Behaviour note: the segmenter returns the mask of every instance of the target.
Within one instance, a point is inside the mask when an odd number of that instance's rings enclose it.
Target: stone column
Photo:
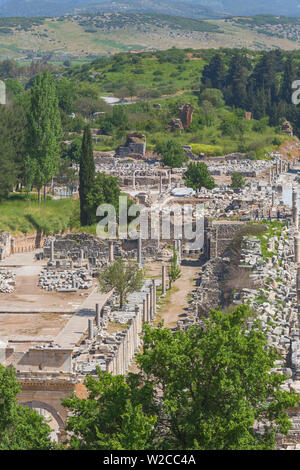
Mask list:
[[[298,187],[293,187],[292,198],[292,211],[293,223],[296,229],[298,229]]]
[[[169,171],[168,176],[168,182],[169,190],[173,189],[172,188],[171,172],[172,171]]]
[[[151,321],[150,312],[150,293],[147,293],[146,296],[147,312],[147,322],[150,322]]]
[[[275,205],[275,193],[273,190],[272,195],[272,209]]]
[[[54,242],[56,241],[52,240],[50,242],[50,261],[53,262],[54,262]]]
[[[163,175],[160,175],[160,179],[159,194],[161,195],[163,192],[162,176]]]
[[[283,171],[283,163],[281,158],[279,164],[280,162],[280,166],[279,169],[280,175]]]
[[[139,235],[137,241],[138,245],[137,250],[137,261],[140,268],[142,268],[142,241],[141,234],[139,231]]]
[[[145,299],[143,299],[143,322],[144,324],[147,320],[147,300]]]
[[[93,319],[89,319],[88,322],[88,339],[91,340],[92,340],[94,336],[93,325]]]
[[[197,302],[196,307],[197,319],[200,319],[201,315],[200,310],[200,304],[198,303]]]
[[[109,263],[112,263],[114,260],[114,243],[113,241],[109,241]]]
[[[135,191],[136,187],[136,176],[134,171],[133,176],[133,188]]]
[[[111,359],[107,359],[105,360],[106,364],[106,372],[109,373],[111,372],[111,368],[110,363],[111,365]]]
[[[152,280],[153,286],[152,284],[153,290],[153,315],[157,314],[156,313],[156,284],[154,279]]]
[[[153,285],[150,285],[150,318],[151,322],[153,319],[153,315],[154,317],[153,312],[154,312],[153,309]]]
[[[162,265],[162,296],[165,296],[166,294],[166,265]]]
[[[96,306],[96,325],[99,329],[100,325],[100,304],[97,303]]]
[[[269,175],[269,183],[271,186],[272,182],[272,172],[270,168]]]
[[[273,165],[271,169],[272,181],[274,178],[274,166]]]
[[[294,245],[295,259],[295,263],[299,263],[300,265],[300,234],[297,234],[294,238]]]
[[[181,265],[182,255],[182,240],[180,239],[179,238],[177,242],[178,250],[178,264]]]

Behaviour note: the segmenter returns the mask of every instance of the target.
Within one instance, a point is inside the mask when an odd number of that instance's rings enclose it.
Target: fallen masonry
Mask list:
[[[11,271],[1,269],[0,272],[0,293],[13,293],[13,292],[15,288],[16,281],[15,280],[15,274]]]
[[[90,272],[86,269],[68,270],[56,271],[46,268],[41,271],[39,279],[39,286],[48,291],[67,292],[75,292],[79,289],[90,289],[93,285],[93,279],[90,275]]]

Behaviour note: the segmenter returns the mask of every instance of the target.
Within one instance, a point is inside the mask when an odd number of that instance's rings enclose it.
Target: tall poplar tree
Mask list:
[[[26,144],[28,156],[27,163],[29,171],[31,179],[38,190],[40,202],[42,187],[46,185],[57,172],[60,155],[60,144],[62,132],[60,115],[54,80],[49,71],[47,71],[42,74],[38,74],[35,79],[33,88],[31,90],[30,104],[29,111],[27,115],[26,138]]]
[[[80,221],[82,226],[91,225],[93,220],[88,199],[88,195],[92,188],[94,184],[95,180],[95,165],[94,161],[93,152],[92,137],[90,127],[86,126],[83,137],[82,144],[81,156],[80,161],[79,182],[80,208]]]

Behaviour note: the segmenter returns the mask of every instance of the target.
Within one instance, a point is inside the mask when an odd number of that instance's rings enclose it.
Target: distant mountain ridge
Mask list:
[[[5,17],[23,16],[27,17],[46,16],[61,16],[70,14],[91,13],[108,11],[115,12],[136,12],[166,14],[195,18],[218,18],[230,15],[237,15],[242,16],[263,14],[293,16],[300,16],[300,0],[287,0],[283,2],[279,0],[251,0],[244,2],[233,0],[117,0],[113,2],[105,0],[0,0],[0,16]]]

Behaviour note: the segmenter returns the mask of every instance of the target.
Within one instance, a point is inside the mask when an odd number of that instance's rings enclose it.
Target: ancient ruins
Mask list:
[[[249,331],[258,320],[266,333],[270,345],[275,346],[281,357],[276,367],[287,376],[286,389],[300,390],[300,252],[297,163],[276,152],[263,161],[252,161],[239,154],[207,160],[209,173],[216,178],[219,186],[211,190],[189,191],[185,186],[183,178],[185,169],[167,169],[160,166],[159,160],[125,160],[126,148],[132,148],[133,153],[143,155],[145,144],[141,136],[132,136],[127,147],[116,156],[95,157],[97,171],[118,177],[122,191],[144,206],[142,213],[149,217],[148,209],[154,213],[156,224],[149,236],[114,240],[101,238],[85,233],[60,234],[44,237],[39,233],[18,238],[5,231],[0,234],[0,358],[2,364],[15,366],[22,391],[19,397],[20,402],[51,415],[56,423],[54,431],[58,441],[63,438],[66,413],[59,400],[77,391],[87,374],[95,374],[98,369],[115,374],[127,374],[134,365],[134,358],[143,341],[143,325],[164,318],[163,302],[168,286],[168,268],[175,245],[180,266],[195,266],[196,286],[191,281],[184,295],[189,297],[187,308],[172,318],[172,328],[185,329],[196,323],[200,324],[212,308],[248,303],[258,316],[246,324]],[[118,296],[113,292],[102,294],[98,288],[98,276],[102,269],[119,257],[137,260],[140,266],[151,269],[155,266],[156,274],[146,276],[141,290],[129,295],[124,306],[120,308]],[[166,237],[161,234],[161,224],[175,204],[179,212],[192,227],[201,219],[202,240],[198,247],[193,245],[182,230],[183,218],[178,222],[172,214],[170,232]],[[293,418],[294,429],[288,439],[279,441],[281,447],[296,446],[299,442],[299,418],[296,412]],[[274,231],[247,233],[248,227],[264,226],[268,220],[285,221]],[[232,172],[239,172],[246,178],[247,186],[237,190],[230,188]],[[184,204],[190,205],[189,215],[184,212]],[[238,251],[231,250],[233,245],[238,247]]]

